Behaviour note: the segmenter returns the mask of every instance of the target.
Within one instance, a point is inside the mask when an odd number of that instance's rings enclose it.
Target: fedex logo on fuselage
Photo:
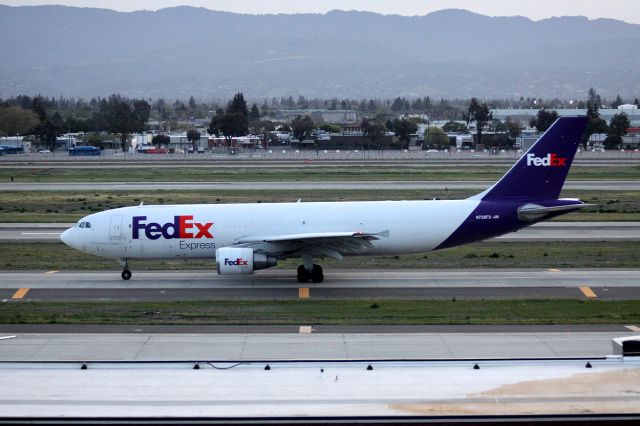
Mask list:
[[[248,260],[243,259],[241,258],[233,259],[225,258],[224,264],[226,265],[233,266],[248,267]]]
[[[555,154],[550,153],[545,157],[537,157],[532,152],[527,155],[527,166],[533,166],[537,167],[541,166],[548,167],[561,167],[566,166],[566,162],[567,158],[563,158],[559,157]]]
[[[132,219],[132,239],[139,239],[142,232],[149,240],[156,240],[161,238],[168,239],[212,239],[211,228],[214,223],[201,223],[193,221],[193,215],[183,215],[179,216],[174,216],[174,221],[163,224],[153,222],[146,223],[147,216],[134,216]]]

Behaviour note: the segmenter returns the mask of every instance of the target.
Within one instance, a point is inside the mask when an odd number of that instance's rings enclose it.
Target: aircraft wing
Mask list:
[[[234,242],[234,247],[250,247],[260,252],[282,258],[298,256],[303,253],[321,257],[329,257],[340,260],[344,255],[365,253],[373,247],[371,241],[388,237],[389,231],[384,231],[379,233],[347,232],[332,232],[255,236],[241,237]]]

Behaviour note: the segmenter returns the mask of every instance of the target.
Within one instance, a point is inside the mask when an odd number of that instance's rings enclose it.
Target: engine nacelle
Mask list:
[[[236,275],[251,274],[256,270],[264,269],[272,267],[278,263],[275,257],[257,253],[251,248],[222,247],[216,250],[216,261],[218,274],[223,275]]]

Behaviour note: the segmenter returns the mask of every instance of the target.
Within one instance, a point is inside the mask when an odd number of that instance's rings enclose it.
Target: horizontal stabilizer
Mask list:
[[[553,206],[546,207],[535,204],[526,204],[518,208],[518,217],[520,220],[531,221],[537,220],[553,213],[565,213],[594,205],[592,204],[579,203],[581,204],[573,204]]]

